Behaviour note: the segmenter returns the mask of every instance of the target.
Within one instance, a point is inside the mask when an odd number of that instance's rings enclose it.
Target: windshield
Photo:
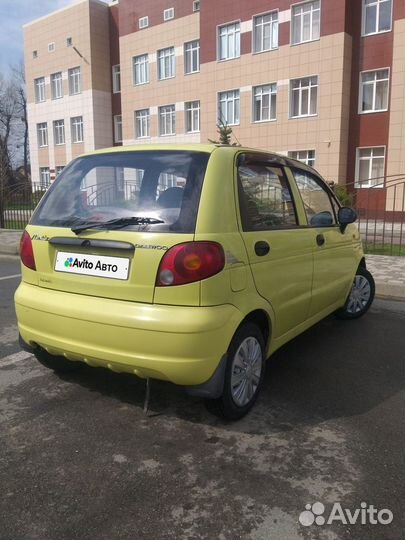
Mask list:
[[[128,221],[128,225],[122,230],[140,230],[154,232],[194,233],[201,190],[209,155],[202,152],[176,151],[150,151],[132,151],[86,156],[75,160],[63,171],[44,197],[31,218],[31,224],[61,227],[70,227],[83,222],[104,222],[115,219],[136,217],[149,219]]]

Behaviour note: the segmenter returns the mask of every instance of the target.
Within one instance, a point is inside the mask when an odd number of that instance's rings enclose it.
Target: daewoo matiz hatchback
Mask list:
[[[57,178],[35,211],[21,239],[22,281],[14,297],[22,346],[31,351],[42,364],[56,371],[77,368],[84,363],[147,378],[167,380],[186,387],[189,393],[205,398],[211,411],[231,419],[241,418],[253,406],[262,384],[266,359],[278,348],[332,312],[348,320],[366,313],[374,297],[374,282],[366,266],[353,209],[342,208],[330,189],[315,171],[302,163],[275,154],[246,148],[209,145],[170,145],[117,148],[95,152],[74,160]]]

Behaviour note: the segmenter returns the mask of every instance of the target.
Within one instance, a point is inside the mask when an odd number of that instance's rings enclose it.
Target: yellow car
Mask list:
[[[21,239],[22,281],[16,293],[15,300],[21,344],[43,364],[56,371],[70,370],[84,364],[106,367],[114,371],[131,373],[143,378],[166,380],[186,387],[188,392],[206,399],[210,410],[229,419],[239,419],[252,408],[262,384],[266,359],[281,346],[331,313],[350,320],[366,313],[374,298],[374,281],[366,266],[354,210],[341,206],[328,186],[313,169],[288,157],[247,148],[213,145],[153,145],[107,149],[80,157],[67,166],[40,202]]]

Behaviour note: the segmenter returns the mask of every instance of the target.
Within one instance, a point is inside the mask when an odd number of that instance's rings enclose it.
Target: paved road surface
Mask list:
[[[12,296],[19,278],[1,279],[19,273],[17,262],[0,258],[0,540],[332,540],[400,540],[403,536],[404,467],[403,454],[405,304],[379,301],[364,319],[346,323],[329,318],[278,352],[268,367],[264,390],[253,412],[239,423],[224,423],[208,415],[200,401],[187,398],[181,389],[161,382],[152,383],[151,415],[143,416],[144,382],[132,377],[88,368],[74,375],[60,377],[40,366],[30,355],[18,354]],[[350,525],[339,522],[303,527],[297,519],[307,503],[323,502],[327,518],[334,502],[354,512],[362,502],[393,511],[394,521],[388,525]]]

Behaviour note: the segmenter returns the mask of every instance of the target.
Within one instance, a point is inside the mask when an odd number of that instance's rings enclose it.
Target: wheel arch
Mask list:
[[[237,330],[242,326],[247,323],[252,323],[259,327],[263,335],[265,346],[265,350],[268,351],[271,338],[272,330],[272,325],[271,320],[268,314],[265,310],[261,309],[256,309],[248,314],[241,322]]]

